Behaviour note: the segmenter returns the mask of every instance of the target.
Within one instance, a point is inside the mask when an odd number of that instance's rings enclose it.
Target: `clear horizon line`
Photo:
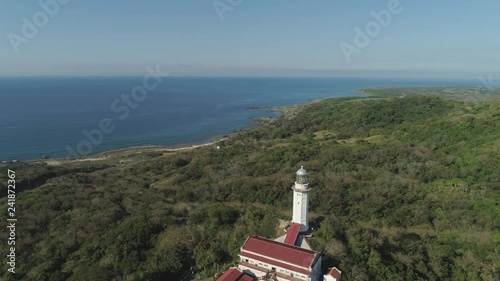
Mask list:
[[[321,74],[261,74],[263,75],[255,74],[203,74],[171,73],[164,77],[187,78],[322,78],[326,79],[331,78],[350,78],[354,79],[359,78],[401,79],[423,79],[440,80],[444,79],[448,80],[459,79],[464,79],[477,80],[477,76],[463,74],[459,75],[432,76],[428,75],[413,75],[409,73],[400,75],[380,75],[380,72],[374,72],[373,75],[366,73],[355,74],[351,73],[333,75]],[[131,77],[141,77],[144,75],[140,73],[118,73],[114,74],[102,73],[93,74],[87,73],[83,74],[61,74],[57,73],[55,74],[0,74],[0,78],[51,78],[76,78],[80,77],[97,78],[108,78]]]

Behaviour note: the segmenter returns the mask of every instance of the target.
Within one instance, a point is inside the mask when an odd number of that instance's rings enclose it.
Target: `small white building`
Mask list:
[[[332,267],[328,273],[324,275],[324,281],[340,281],[341,279],[341,271],[339,270],[335,267]]]

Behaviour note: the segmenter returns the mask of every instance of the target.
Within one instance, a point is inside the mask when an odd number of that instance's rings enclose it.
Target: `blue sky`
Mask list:
[[[179,0],[157,1],[122,0],[72,0],[60,7],[60,11],[30,39],[18,46],[19,53],[15,52],[8,34],[22,36],[23,16],[32,22],[34,13],[42,10],[38,1],[2,0],[0,6],[0,75],[82,74],[87,75],[142,74],[146,65],[158,64],[178,75],[352,75],[371,73],[384,73],[388,75],[412,75],[483,76],[492,74],[500,78],[500,15],[500,0],[451,0],[447,1],[423,0],[400,0],[402,12],[393,15],[390,23],[371,39],[369,44],[351,57],[349,64],[339,46],[343,42],[354,46],[355,26],[363,29],[373,18],[371,12],[386,9],[390,0],[319,0],[315,1],[297,0],[282,1],[272,0],[245,0],[224,14],[223,21],[217,14],[213,0]],[[216,0],[226,4],[231,0]]]

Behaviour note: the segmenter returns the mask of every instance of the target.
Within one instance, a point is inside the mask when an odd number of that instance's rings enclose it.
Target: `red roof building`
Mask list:
[[[309,201],[309,194],[311,190],[309,186],[307,173],[302,166],[296,173],[296,179],[295,184],[292,188],[294,192],[293,203],[293,214],[291,222],[286,229],[286,235],[281,236],[273,240],[265,238],[252,236],[247,238],[239,253],[238,268],[232,268],[225,272],[217,281],[239,281],[262,280],[285,281],[318,281],[322,280],[335,281],[340,281],[341,271],[335,268],[331,269],[329,273],[324,276],[321,269],[322,261],[321,253],[312,250],[306,240],[313,233],[309,227],[308,211]]]
[[[295,223],[291,223],[287,231],[286,237],[285,238],[284,243],[290,245],[295,245],[297,239],[300,231],[301,225],[302,224]]]
[[[244,273],[237,268],[231,268],[228,270],[222,275],[216,280],[218,281],[253,281],[253,278],[250,276]]]
[[[332,267],[329,272],[324,276],[324,280],[327,281],[340,281],[341,279],[341,271],[336,268],[336,267]]]
[[[318,280],[321,275],[321,254],[314,251],[260,237],[249,237],[241,248],[239,255],[240,259],[238,267],[245,272],[253,276],[260,277],[276,272],[279,280]]]

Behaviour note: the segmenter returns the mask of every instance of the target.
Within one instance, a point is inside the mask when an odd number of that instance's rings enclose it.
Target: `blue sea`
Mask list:
[[[369,87],[439,86],[477,86],[478,81],[355,78],[191,78],[167,77],[154,89],[140,97],[141,101],[122,100],[122,95],[129,95],[134,87],[142,84],[143,77],[0,77],[0,160],[17,160],[38,159],[45,154],[53,158],[71,156],[71,150],[79,155],[99,153],[108,150],[141,145],[155,145],[176,146],[202,143],[253,125],[252,116],[277,116],[272,112],[262,109],[250,109],[247,107],[289,106],[323,98],[357,96],[354,90]],[[84,130],[93,138],[93,144],[85,134]],[[102,132],[102,138],[96,131]]]

